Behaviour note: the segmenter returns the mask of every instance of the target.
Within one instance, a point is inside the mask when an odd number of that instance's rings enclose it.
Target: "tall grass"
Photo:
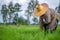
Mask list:
[[[25,25],[21,25],[17,27],[15,26],[17,25],[7,25],[9,26],[5,25],[0,25],[0,40],[60,40],[60,27],[58,27],[56,31],[53,33],[49,33],[45,35],[44,36],[44,32],[40,32],[40,27],[36,25],[29,25],[31,26]]]

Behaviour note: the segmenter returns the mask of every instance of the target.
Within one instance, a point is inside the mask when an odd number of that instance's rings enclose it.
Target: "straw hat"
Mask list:
[[[36,9],[34,11],[34,15],[37,16],[41,16],[45,14],[45,13],[48,9],[48,4],[44,3],[40,4],[42,5],[37,4],[39,5],[36,5]]]

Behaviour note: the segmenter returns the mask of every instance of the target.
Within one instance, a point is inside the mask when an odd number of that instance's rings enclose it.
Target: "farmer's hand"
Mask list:
[[[50,24],[52,22],[44,22],[44,24]]]

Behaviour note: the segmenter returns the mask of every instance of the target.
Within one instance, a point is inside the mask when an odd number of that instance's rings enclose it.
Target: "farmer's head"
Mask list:
[[[36,4],[36,8],[39,12],[40,11],[43,9],[43,6],[38,4],[37,6]]]
[[[41,16],[45,14],[45,13],[48,9],[48,4],[44,3],[40,4],[36,5],[35,13],[34,11],[35,16]]]

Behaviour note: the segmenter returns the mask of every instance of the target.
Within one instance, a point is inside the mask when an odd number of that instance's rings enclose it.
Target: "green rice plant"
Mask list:
[[[58,27],[56,31],[53,33],[47,33],[45,36],[44,32],[41,32],[40,29],[39,25],[21,25],[17,27],[16,25],[0,25],[0,40],[60,40],[60,27]]]

